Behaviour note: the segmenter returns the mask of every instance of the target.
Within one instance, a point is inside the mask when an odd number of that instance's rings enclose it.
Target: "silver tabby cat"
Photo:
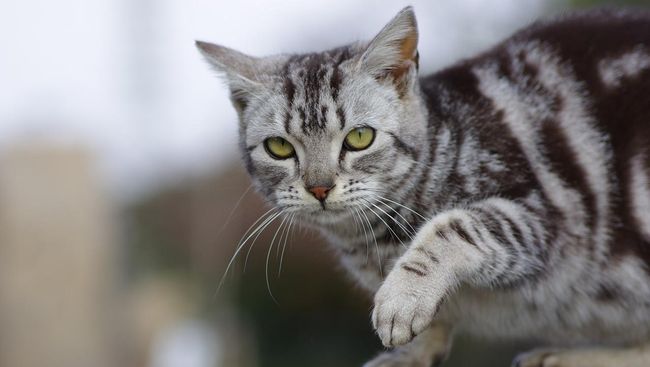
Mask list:
[[[417,26],[411,7],[398,13],[372,40],[319,53],[255,58],[218,45],[196,42],[206,59],[226,77],[240,121],[240,142],[245,164],[257,188],[274,207],[261,224],[283,216],[296,218],[322,230],[353,277],[374,296],[372,323],[387,350],[365,366],[429,366],[443,362],[450,344],[450,333],[457,330],[491,338],[534,338],[547,345],[594,347],[535,351],[517,357],[515,366],[650,366],[650,93],[650,14],[639,12],[592,11],[534,24],[487,52],[429,76],[418,77]]]

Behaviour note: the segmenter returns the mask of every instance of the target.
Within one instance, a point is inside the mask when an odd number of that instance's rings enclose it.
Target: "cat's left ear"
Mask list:
[[[196,41],[196,46],[205,58],[216,71],[224,75],[231,92],[231,99],[236,109],[240,112],[244,110],[253,96],[264,87],[259,75],[261,74],[262,64],[261,59],[247,55],[232,49],[223,46],[201,41]]]
[[[391,78],[398,89],[409,87],[411,78],[416,78],[419,58],[417,49],[418,35],[416,18],[412,6],[403,9],[378,33],[368,45],[359,60],[361,68],[378,79]]]

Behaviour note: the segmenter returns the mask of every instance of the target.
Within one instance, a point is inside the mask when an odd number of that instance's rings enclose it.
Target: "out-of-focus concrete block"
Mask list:
[[[41,144],[29,144],[1,150],[0,155],[0,367],[89,367],[116,366],[121,365],[116,352],[115,333],[120,310],[114,300],[116,273],[116,249],[113,241],[114,229],[107,201],[93,166],[92,156],[83,148]]]

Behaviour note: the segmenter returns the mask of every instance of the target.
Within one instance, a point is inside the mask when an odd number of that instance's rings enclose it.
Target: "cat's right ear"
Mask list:
[[[253,57],[223,46],[201,41],[196,41],[196,46],[204,57],[214,69],[225,77],[231,92],[231,99],[236,109],[240,112],[244,110],[251,100],[262,87],[262,84],[258,77],[259,73],[260,59]]]
[[[416,18],[412,7],[408,6],[400,11],[370,42],[361,56],[359,61],[362,68],[379,80],[390,78],[398,89],[407,88],[416,77],[419,57],[417,52],[418,34]]]

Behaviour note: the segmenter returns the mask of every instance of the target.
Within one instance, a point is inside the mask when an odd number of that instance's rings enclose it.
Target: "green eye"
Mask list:
[[[265,140],[264,145],[268,153],[273,157],[277,159],[286,159],[294,156],[295,152],[294,148],[289,142],[282,138],[278,137],[273,137]]]
[[[353,151],[362,150],[367,148],[371,145],[373,141],[375,136],[375,130],[369,127],[358,127],[349,132],[346,137],[344,143],[345,148]]]

